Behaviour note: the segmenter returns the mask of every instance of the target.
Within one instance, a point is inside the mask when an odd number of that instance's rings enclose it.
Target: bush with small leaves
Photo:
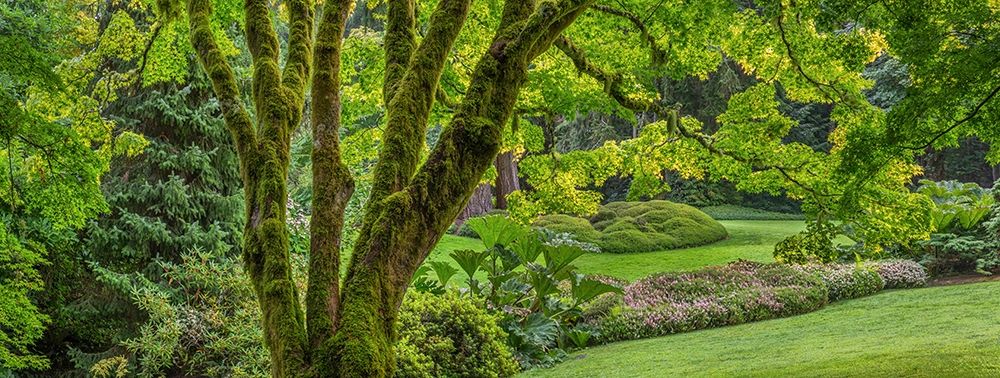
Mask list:
[[[518,365],[506,343],[507,335],[498,324],[499,317],[482,308],[481,304],[452,292],[440,295],[412,291],[406,294],[398,319],[399,340],[396,346],[397,377],[508,377],[518,373]]]

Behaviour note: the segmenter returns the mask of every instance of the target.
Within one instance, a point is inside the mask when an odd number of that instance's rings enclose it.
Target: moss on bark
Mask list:
[[[256,128],[243,107],[232,71],[218,49],[210,28],[210,0],[188,0],[192,44],[210,77],[239,152],[247,212],[243,257],[262,310],[265,341],[271,354],[273,377],[319,376],[389,377],[394,369],[395,320],[411,276],[463,207],[500,147],[502,126],[509,120],[529,64],[590,3],[585,0],[546,1],[537,6],[534,0],[511,0],[505,5],[502,23],[489,50],[480,59],[464,99],[426,163],[417,171],[427,123],[444,65],[467,14],[471,0],[441,0],[435,10],[423,41],[417,46],[413,0],[390,0],[386,33],[386,81],[384,89],[388,115],[383,149],[376,167],[373,193],[367,204],[360,235],[343,285],[339,281],[339,254],[344,208],[354,188],[350,173],[341,160],[337,135],[340,124],[339,69],[341,38],[352,0],[327,2],[312,52],[312,1],[289,1],[287,5],[291,19],[289,49],[284,70],[279,70],[277,41],[266,2],[258,0],[245,1],[247,39],[253,59],[253,93]],[[312,99],[314,193],[310,269],[305,311],[300,305],[291,276],[285,202],[291,130],[299,123],[304,100],[304,88],[310,65],[314,65]]]

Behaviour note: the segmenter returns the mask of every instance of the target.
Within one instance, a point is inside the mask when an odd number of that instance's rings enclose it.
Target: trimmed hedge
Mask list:
[[[397,365],[395,377],[503,377],[512,376],[518,372],[519,366],[507,344],[507,335],[498,324],[498,318],[480,307],[476,302],[459,297],[457,293],[451,292],[441,295],[411,291],[406,294],[397,323],[399,339],[395,348]]]
[[[603,252],[617,253],[646,252],[703,245],[724,239],[729,235],[721,224],[696,208],[686,205],[660,200],[643,202],[613,202],[601,207],[596,215],[589,219],[560,214],[540,217],[533,225],[555,232],[573,234],[578,240],[597,244]]]

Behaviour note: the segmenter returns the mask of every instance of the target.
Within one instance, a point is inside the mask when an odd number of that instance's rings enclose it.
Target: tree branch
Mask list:
[[[258,119],[269,110],[263,107],[269,102],[264,100],[266,98],[276,98],[281,96],[280,90],[281,74],[278,67],[279,46],[276,33],[272,25],[267,0],[245,0],[245,33],[249,50],[251,54],[253,63],[253,96],[256,107]]]
[[[309,0],[289,0],[287,4],[289,15],[289,37],[286,61],[282,77],[282,84],[297,100],[293,102],[298,106],[302,106],[304,102],[303,96],[307,79],[312,62],[312,52],[313,12],[313,2]]]
[[[402,189],[410,180],[418,165],[423,148],[428,120],[443,69],[454,42],[465,22],[471,0],[441,0],[431,16],[427,34],[411,56],[406,72],[395,88],[395,93],[387,106],[387,122],[380,157],[375,167],[373,185],[369,203],[375,203],[387,196]]]
[[[909,146],[904,146],[904,148],[911,150],[923,150],[931,146],[939,139],[956,128],[974,118],[985,105],[1000,93],[1000,86],[997,86],[970,111],[963,118],[941,131],[936,133],[935,136],[925,143],[921,145]]]
[[[416,46],[415,17],[415,7],[414,0],[388,0],[387,19],[385,23],[385,31],[383,39],[385,54],[385,66],[383,86],[383,102],[387,107],[395,93],[396,88],[405,74],[412,52]]]
[[[310,248],[309,271],[306,298],[306,316],[309,345],[315,353],[324,354],[320,346],[336,333],[339,324],[340,284],[340,257],[341,239],[344,223],[344,210],[354,190],[354,183],[348,168],[342,159],[339,144],[339,131],[341,123],[340,71],[343,35],[347,18],[353,7],[353,0],[328,0],[325,5],[317,33],[314,54],[314,67],[311,93],[312,101],[311,123],[313,140],[312,156],[313,192],[310,228]]]
[[[636,15],[624,9],[616,9],[609,6],[597,4],[591,8],[604,13],[624,18],[632,23],[639,31],[648,44],[651,51],[651,63],[655,65],[665,63],[666,57],[666,53],[658,45],[655,37],[650,34],[643,20]]]
[[[214,92],[219,102],[226,125],[234,139],[241,165],[241,172],[246,175],[247,163],[256,152],[256,139],[251,121],[242,104],[238,87],[232,69],[219,49],[210,25],[211,11],[210,0],[188,0],[189,33],[192,44],[202,66],[211,80],[213,85]]]
[[[567,37],[559,37],[554,44],[571,60],[579,71],[597,80],[605,83],[606,92],[622,106],[633,111],[639,112],[650,111],[663,118],[674,117],[679,117],[679,109],[675,107],[667,107],[655,102],[646,102],[633,99],[622,89],[620,75],[610,73],[593,64],[586,56],[585,52],[578,48]],[[790,175],[787,167],[765,164],[761,164],[753,159],[750,159],[718,149],[713,143],[710,136],[697,132],[693,132],[685,128],[682,123],[677,122],[678,133],[682,136],[696,141],[712,154],[728,157],[757,169],[775,169],[794,185],[808,192],[818,198],[827,196],[804,184]]]

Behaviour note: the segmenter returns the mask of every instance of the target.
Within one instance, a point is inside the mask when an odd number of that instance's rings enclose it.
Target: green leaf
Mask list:
[[[573,286],[571,291],[573,299],[579,303],[585,303],[605,293],[614,293],[623,294],[623,291],[618,287],[594,280],[584,279]]]
[[[441,261],[433,261],[428,264],[434,271],[441,285],[446,285],[450,280],[459,270],[451,265],[445,262]]]
[[[450,255],[459,265],[468,276],[470,280],[482,264],[488,252],[479,252],[471,250],[457,250],[451,252]]]
[[[557,246],[544,246],[543,254],[544,254],[545,265],[555,279],[563,279],[568,278],[573,269],[571,263],[584,254],[586,252],[579,247],[567,245],[561,245]]]
[[[544,248],[544,244],[535,232],[531,232],[514,241],[510,246],[510,249],[518,255],[523,263],[534,262],[542,252]]]
[[[467,220],[468,227],[474,231],[480,238],[487,249],[491,249],[498,245],[505,246],[529,232],[529,229],[502,216],[487,216]]]

